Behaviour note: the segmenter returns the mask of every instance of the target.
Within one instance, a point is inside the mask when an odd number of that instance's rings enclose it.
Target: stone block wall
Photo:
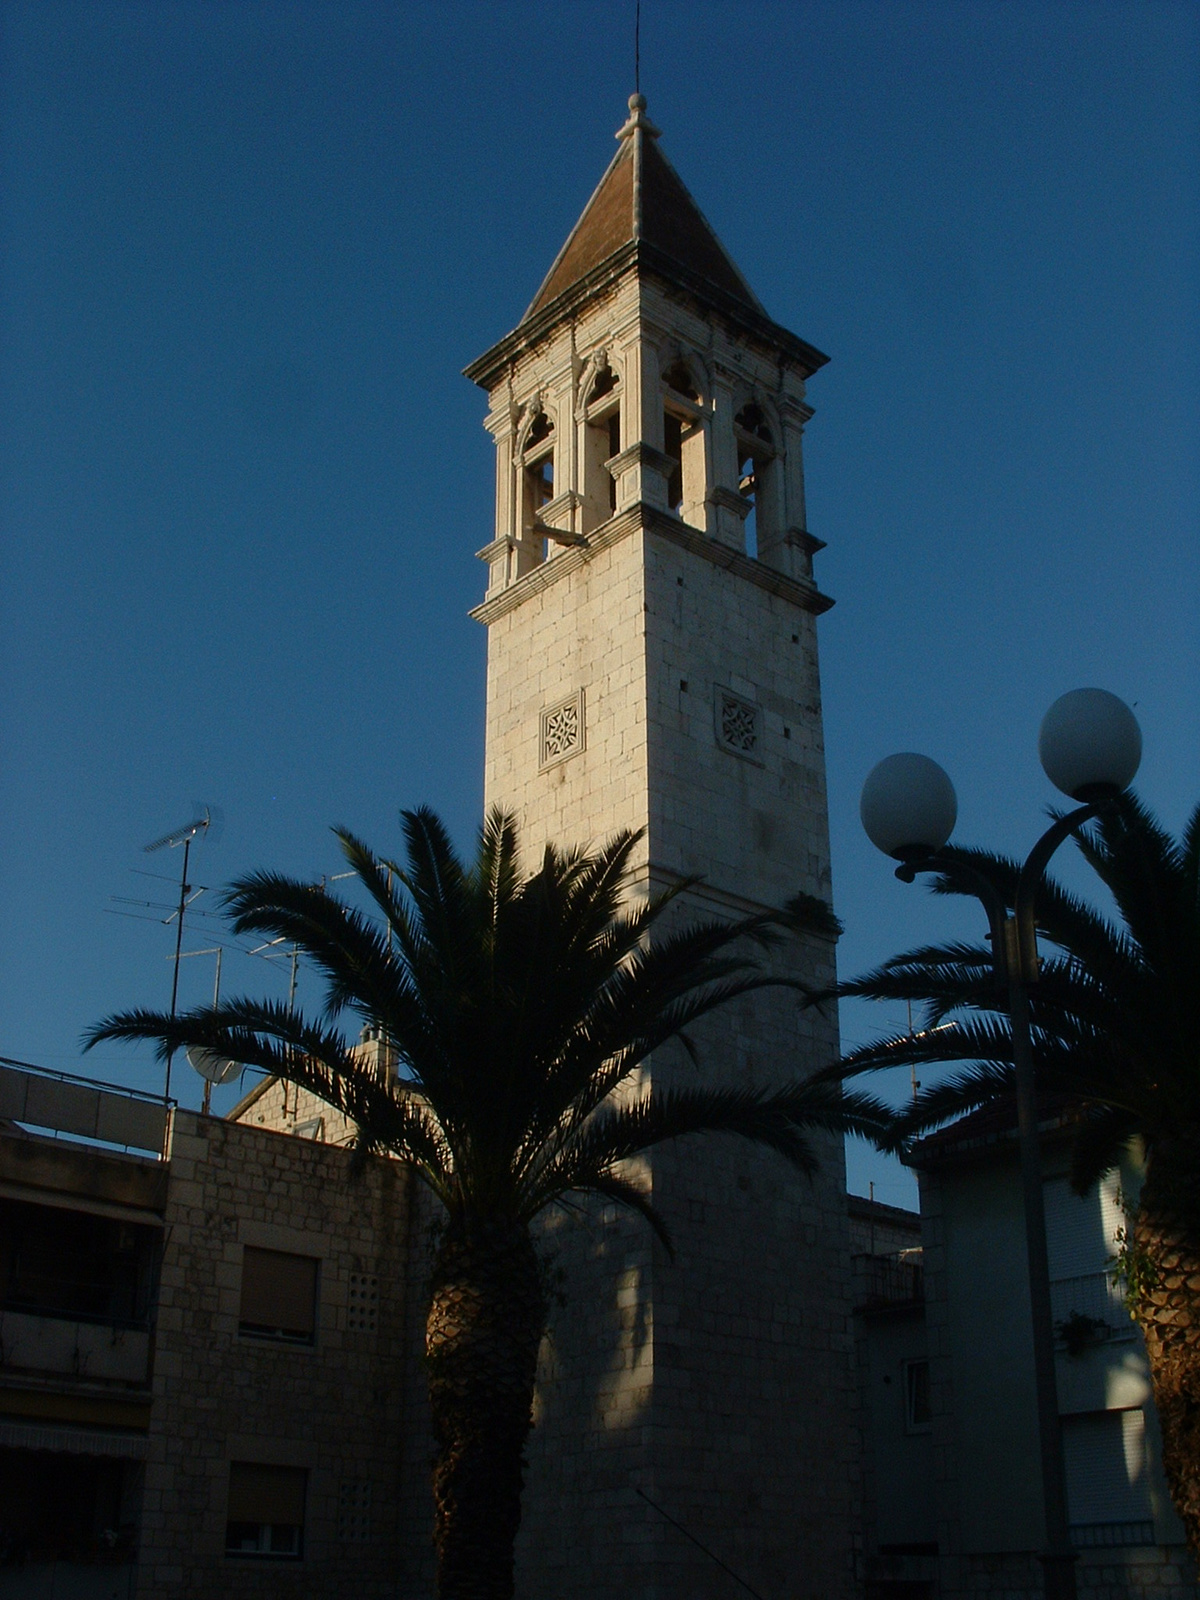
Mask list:
[[[665,516],[647,518],[643,603],[646,629],[645,700],[649,730],[648,815],[653,863],[672,873],[703,876],[707,885],[735,897],[745,905],[775,907],[801,890],[829,902],[831,894],[816,622],[797,587],[749,558],[738,558]],[[723,737],[722,710],[730,700],[745,712],[739,745]]]
[[[374,1159],[355,1172],[351,1152],[179,1110],[172,1131],[138,1596],[363,1596],[429,1592],[427,1471],[414,1478],[412,1441],[427,1458],[427,1425],[420,1411],[408,1278],[414,1220],[406,1177],[393,1163]],[[303,1559],[297,1561],[224,1554],[230,1461],[304,1467],[307,1473]],[[247,1246],[315,1257],[319,1260],[317,1329],[311,1347],[239,1335],[242,1257]],[[351,1280],[374,1279],[378,1295],[373,1316],[350,1315]]]
[[[579,563],[575,552],[557,555],[525,580],[530,591],[517,609],[500,600],[489,629],[485,777],[485,806],[500,804],[519,815],[524,871],[536,870],[544,844],[599,846],[620,828],[643,823],[646,776],[645,652],[641,591],[641,535],[632,519],[621,519],[621,525],[609,524],[610,538],[587,563]],[[540,747],[542,714],[583,691],[583,748],[567,759],[543,765]]]
[[[674,1263],[639,1224],[613,1218],[591,1234],[577,1215],[547,1220],[545,1237],[563,1271],[566,1304],[555,1310],[543,1360],[520,1550],[521,1593],[532,1600],[572,1594],[719,1597],[732,1581],[721,1562],[762,1592],[849,1593],[860,1488],[849,1308],[849,1254],[841,1141],[817,1136],[820,1176],[804,1181],[774,1155],[715,1138],[655,1151],[638,1169],[677,1242]],[[486,799],[516,811],[532,867],[543,840],[596,844],[622,826],[648,829],[639,859],[649,889],[699,870],[706,882],[686,896],[680,915],[726,918],[780,903],[798,891],[830,897],[814,617],[790,580],[641,505],[598,530],[590,554],[560,553],[480,609],[490,631]],[[699,1072],[673,1051],[658,1052],[644,1081],[767,1086],[800,1076],[837,1055],[836,1025],[782,990],[751,997],[693,1030],[704,1062]],[[539,759],[539,717],[549,704],[583,691],[584,748],[551,766]],[[759,743],[745,762],[719,744],[714,695],[724,686],[755,710]],[[833,979],[832,946],[813,937],[778,954],[781,971],[816,988]]]

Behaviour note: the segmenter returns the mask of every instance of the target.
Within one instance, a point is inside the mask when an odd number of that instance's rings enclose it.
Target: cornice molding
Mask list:
[[[469,615],[486,627],[579,569],[584,563],[638,531],[664,539],[807,612],[819,615],[830,609],[835,602],[812,585],[792,578],[711,538],[677,519],[642,502],[615,516],[585,537],[584,542],[558,553],[470,611]]]
[[[709,491],[707,498],[709,503],[732,512],[744,522],[753,508],[751,502],[737,491],[723,485],[718,485]]]
[[[727,324],[763,345],[770,352],[783,354],[794,362],[806,379],[830,358],[769,318],[758,313],[700,275],[675,262],[670,255],[643,240],[629,241],[464,369],[464,375],[489,392],[509,364],[544,341],[560,325],[590,301],[615,288],[627,275],[650,275],[673,291],[689,296],[704,309],[718,313]]]

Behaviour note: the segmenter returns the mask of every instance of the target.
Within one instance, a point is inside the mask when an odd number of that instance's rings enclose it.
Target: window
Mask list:
[[[748,554],[758,557],[763,547],[773,542],[778,530],[778,503],[777,466],[772,436],[760,407],[752,402],[741,409],[734,418],[735,441],[738,455],[739,491],[751,508],[745,522],[746,548]]]
[[[928,1360],[913,1360],[902,1363],[905,1406],[905,1431],[911,1433],[926,1432],[931,1430],[930,1369]]]
[[[132,1594],[132,1584],[125,1586],[135,1553],[142,1495],[142,1462],[56,1450],[48,1439],[37,1448],[0,1448],[0,1505],[4,1528],[0,1552],[0,1591],[6,1595],[78,1592],[87,1577],[82,1562],[92,1571],[102,1562],[106,1584],[96,1584],[92,1594]],[[22,1579],[14,1569],[28,1562],[29,1571]]]
[[[1051,1290],[1052,1315],[1060,1341],[1074,1355],[1098,1343],[1125,1341],[1137,1338],[1137,1330],[1123,1304],[1121,1292],[1111,1276],[1110,1263],[1117,1250],[1117,1231],[1125,1221],[1118,1202],[1119,1176],[1115,1172],[1081,1198],[1063,1178],[1048,1179],[1043,1185]]]
[[[35,1315],[128,1328],[144,1328],[148,1325],[160,1238],[158,1229],[69,1210],[0,1198],[0,1307]]]
[[[699,403],[700,395],[688,369],[682,361],[675,361],[663,375],[663,381],[670,390],[695,404]]]
[[[1062,1420],[1063,1449],[1072,1542],[1081,1547],[1153,1543],[1153,1516],[1147,1479],[1147,1456],[1144,1413],[1141,1408],[1066,1416]]]
[[[226,1537],[226,1553],[231,1555],[283,1559],[298,1559],[302,1556],[307,1473],[305,1468],[234,1461],[230,1463]]]
[[[703,527],[706,484],[704,431],[700,393],[686,366],[678,360],[664,372],[663,449],[674,465],[668,477],[667,496],[669,509],[690,525]]]
[[[239,1331],[243,1336],[312,1345],[315,1341],[318,1259],[300,1255],[246,1246],[244,1250]]]
[[[671,510],[677,514],[681,511],[683,499],[683,420],[674,412],[667,410],[664,414],[664,450],[674,464],[668,483],[668,504]]]
[[[607,363],[596,374],[586,398],[583,472],[584,532],[590,532],[614,514],[617,506],[617,484],[606,463],[621,452],[619,381]]]

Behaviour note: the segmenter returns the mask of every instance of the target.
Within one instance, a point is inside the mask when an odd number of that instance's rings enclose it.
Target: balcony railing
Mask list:
[[[0,1057],[0,1120],[85,1141],[163,1155],[169,1104],[161,1097]]]
[[[865,1308],[921,1303],[924,1296],[922,1257],[919,1249],[883,1255],[859,1254],[852,1257],[854,1273],[855,1303]]]
[[[1073,1524],[1070,1528],[1071,1544],[1079,1549],[1149,1546],[1155,1544],[1155,1530],[1152,1520],[1130,1520],[1083,1524]]]
[[[1086,1342],[1113,1342],[1130,1340],[1136,1337],[1137,1330],[1124,1304],[1122,1294],[1108,1272],[1101,1271],[1051,1281],[1050,1287],[1052,1314],[1060,1345],[1064,1343],[1063,1328],[1073,1319],[1085,1319],[1093,1325],[1093,1338]]]
[[[85,1380],[97,1380],[142,1386],[149,1381],[150,1335],[146,1330],[94,1324],[5,1310],[0,1312],[0,1364],[6,1369]]]

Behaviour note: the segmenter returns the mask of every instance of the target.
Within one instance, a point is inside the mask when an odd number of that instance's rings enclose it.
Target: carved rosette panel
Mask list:
[[[560,763],[582,752],[585,746],[584,696],[582,689],[569,698],[543,710],[540,719],[539,744],[539,768],[543,770]]]
[[[762,732],[760,708],[729,690],[718,686],[715,697],[715,732],[717,741],[723,748],[736,755],[757,762],[761,762]]]

